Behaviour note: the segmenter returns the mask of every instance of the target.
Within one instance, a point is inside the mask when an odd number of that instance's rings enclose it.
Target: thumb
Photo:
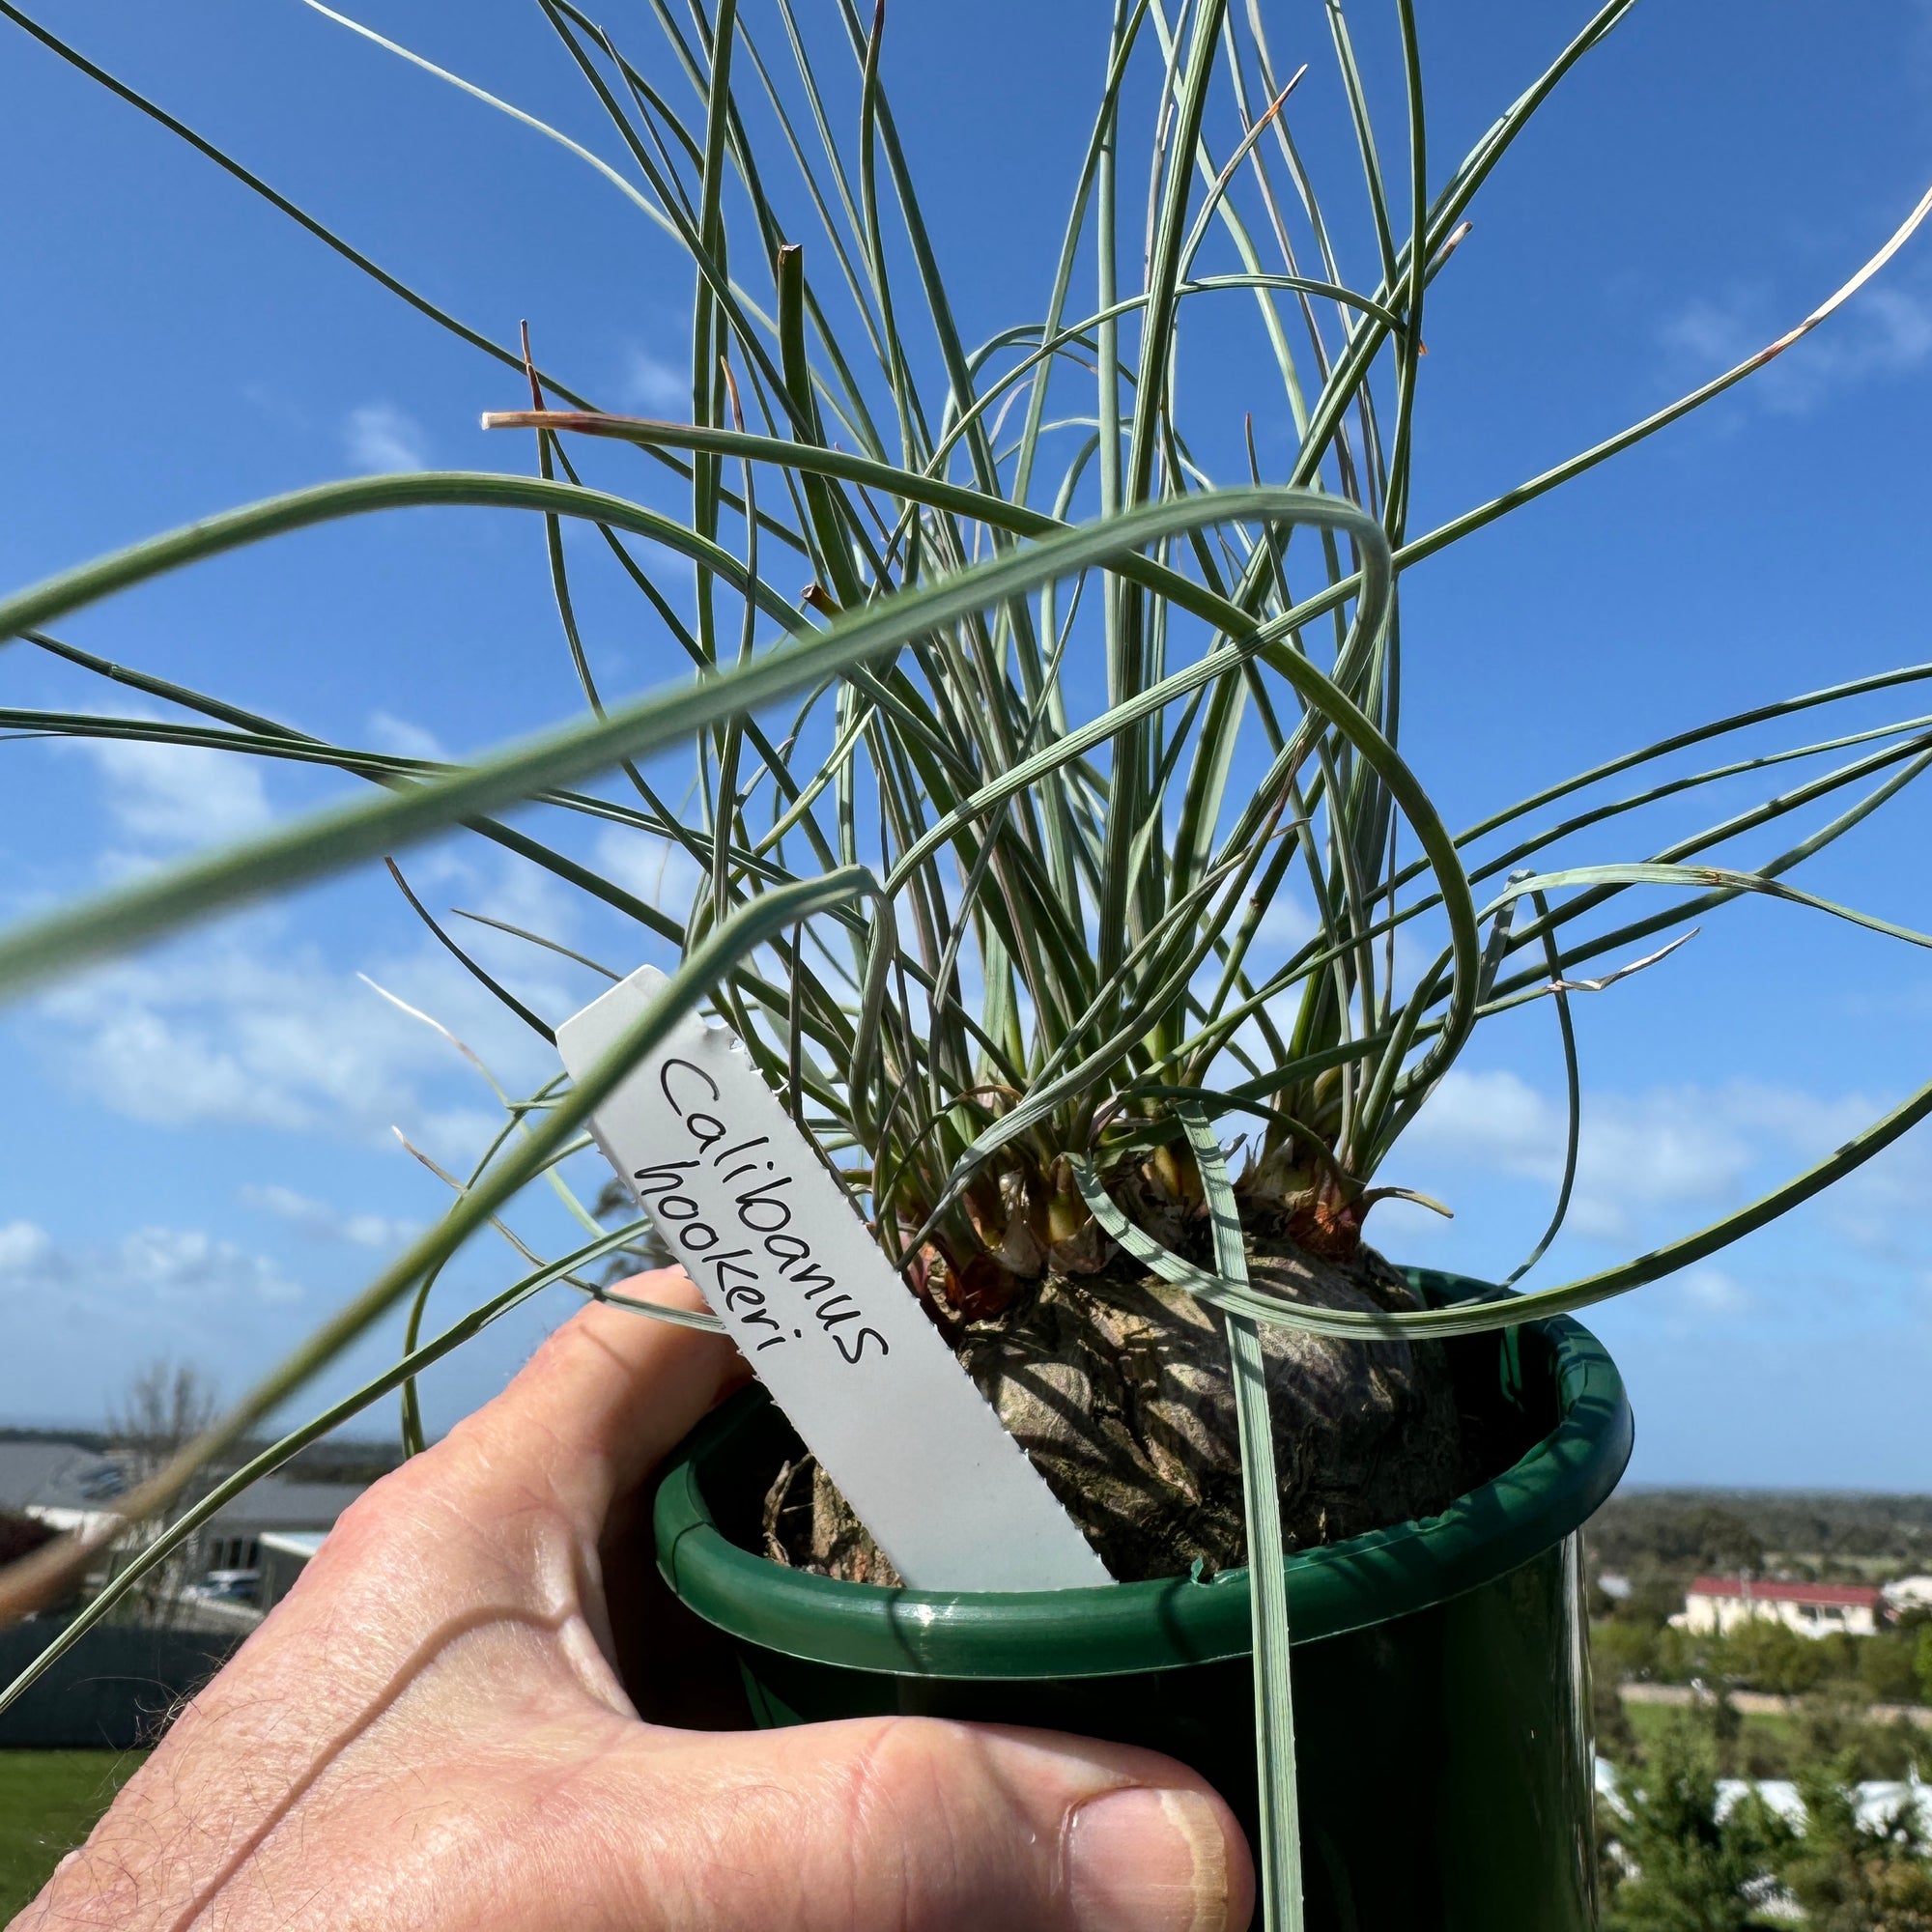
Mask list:
[[[1229,1807],[1192,1771],[1154,1753],[1026,1730],[899,1717],[730,1736],[657,1733],[652,1770],[672,1775],[707,1906],[706,1925],[756,1925],[770,1932],[1243,1932],[1253,1909],[1253,1874],[1245,1840]],[[663,1872],[661,1843],[643,1863]]]

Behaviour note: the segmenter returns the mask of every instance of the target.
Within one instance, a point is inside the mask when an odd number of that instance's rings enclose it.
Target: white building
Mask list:
[[[325,1541],[327,1531],[263,1531],[258,1538],[260,1578],[256,1598],[257,1607],[265,1616],[287,1592]]]
[[[1685,1610],[1670,1619],[1672,1625],[1695,1633],[1727,1633],[1753,1619],[1778,1622],[1802,1635],[1819,1637],[1834,1634],[1867,1635],[1875,1634],[1886,1601],[1878,1589],[1861,1585],[1818,1584],[1705,1577],[1696,1578],[1688,1590]]]
[[[1883,1595],[1894,1612],[1917,1608],[1932,1608],[1932,1575],[1918,1575],[1899,1578],[1883,1586]]]
[[[364,1484],[310,1482],[271,1474],[221,1506],[191,1538],[167,1587],[190,1607],[199,1627],[250,1628],[281,1594],[346,1508],[363,1492]],[[34,1518],[57,1533],[111,1526],[129,1483],[124,1458],[63,1440],[34,1438],[0,1442],[0,1510]],[[138,1548],[156,1533],[153,1523],[131,1529],[115,1546],[124,1552]]]
[[[1871,1830],[1885,1827],[1891,1819],[1903,1817],[1916,1823],[1918,1829],[1932,1834],[1932,1785],[1920,1780],[1915,1773],[1906,1779],[1862,1781],[1852,1788],[1858,1822]],[[1802,1833],[1806,1822],[1805,1807],[1796,1783],[1788,1780],[1749,1780],[1724,1778],[1717,1779],[1715,1815],[1720,1822],[1753,1790],[1774,1812]],[[1631,1812],[1622,1788],[1625,1775],[1600,1753],[1594,1760],[1594,1788],[1615,1816],[1627,1819]]]
[[[109,1456],[74,1443],[45,1437],[0,1442],[0,1510],[19,1513],[38,1520],[56,1532],[93,1529],[112,1519],[114,1500],[128,1488],[124,1470]]]
[[[270,1474],[224,1504],[199,1532],[196,1568],[207,1571],[254,1571],[260,1567],[262,1539],[267,1532],[326,1533],[367,1485],[305,1482]]]

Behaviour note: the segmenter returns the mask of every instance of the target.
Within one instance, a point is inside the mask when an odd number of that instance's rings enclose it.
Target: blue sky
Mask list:
[[[200,1360],[232,1391],[354,1288],[442,1197],[391,1130],[454,1165],[491,1130],[490,1092],[442,1039],[370,990],[361,974],[457,1030],[515,1087],[545,1077],[546,1055],[433,949],[385,881],[357,875],[261,909],[14,1007],[1,1029],[0,1418],[89,1422],[151,1355]],[[1922,7],[1651,3],[1587,62],[1478,203],[1476,230],[1431,293],[1414,528],[1537,472],[1769,340],[1844,280],[1918,197],[1932,119],[1932,16]],[[1932,237],[1760,383],[1405,581],[1406,751],[1452,823],[1703,717],[1926,656],[1923,450],[1932,432]],[[10,586],[191,517],[306,481],[401,466],[521,468],[528,451],[477,431],[477,412],[520,404],[515,379],[416,317],[166,134],[0,22],[0,193],[9,246],[0,581]],[[541,361],[616,408],[676,409],[689,277],[622,198],[571,158],[294,3],[106,10],[42,0],[39,16],[499,340],[528,317]],[[1547,1285],[1703,1222],[1817,1154],[1932,1073],[1932,966],[1924,955],[1784,906],[1732,907],[1669,964],[1577,1004],[1587,1095],[1585,1153],[1573,1227],[1532,1279]],[[306,534],[99,607],[66,627],[77,643],[355,744],[462,753],[568,715],[576,701],[533,526],[510,516],[419,511]],[[1590,1319],[1623,1364],[1640,1418],[1636,1475],[1648,1480],[1932,1487],[1932,1145],[1921,1132],[1823,1205]],[[895,0],[885,71],[970,337],[1029,315],[1042,298],[1104,42],[1097,6],[956,8]],[[341,792],[345,781],[168,750],[0,745],[0,910],[12,916]],[[1538,1006],[1483,1034],[1385,1174],[1449,1200],[1455,1223],[1387,1208],[1371,1231],[1397,1257],[1491,1275],[1515,1264],[1547,1214],[1562,1121],[1551,1015]],[[533,8],[384,3],[370,21],[613,154]],[[1426,26],[1437,177],[1546,59],[1581,9],[1477,4]],[[647,954],[499,853],[453,842],[411,862],[424,895],[552,929],[624,968]],[[1913,793],[1806,873],[1810,889],[1924,926],[1927,807]],[[435,1376],[428,1409],[440,1426],[497,1387],[567,1303],[546,1298]],[[590,586],[583,615],[608,690],[641,689],[676,670],[629,601]],[[477,949],[552,1018],[591,997],[592,977],[508,942]],[[98,708],[99,686],[19,646],[0,656],[6,704]],[[1237,426],[1254,364],[1209,341],[1186,379],[1201,414]],[[1319,7],[1267,9],[1280,61],[1329,60]],[[510,1252],[474,1248],[449,1276],[448,1308],[510,1276]],[[1361,45],[1372,87],[1390,76],[1385,26],[1364,10]],[[653,855],[613,838],[600,856],[651,890]],[[1315,145],[1340,131],[1313,84],[1297,126]],[[1840,729],[1911,714],[1911,696],[1855,707]],[[1689,808],[1651,818],[1646,845],[1717,813]],[[566,1228],[541,1201],[521,1223],[541,1243]],[[597,473],[649,491],[636,460]],[[1262,414],[1263,460],[1287,438]]]

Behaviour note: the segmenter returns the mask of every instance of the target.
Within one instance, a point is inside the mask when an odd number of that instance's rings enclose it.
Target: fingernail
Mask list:
[[[1067,1829],[1065,1868],[1073,1921],[1081,1932],[1233,1932],[1230,1861],[1221,1814],[1207,1798],[1195,1792],[1137,1787],[1113,1791],[1086,1803],[1073,1813]]]

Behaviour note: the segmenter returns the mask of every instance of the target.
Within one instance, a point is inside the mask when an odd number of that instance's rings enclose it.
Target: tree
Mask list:
[[[1646,1551],[1640,1560],[1633,1564],[1630,1575],[1631,1591],[1617,1609],[1618,1621],[1662,1629],[1670,1617],[1683,1609],[1685,1603],[1685,1588],[1682,1575],[1661,1569],[1656,1557]]]
[[[1770,1875],[1774,1823],[1759,1805],[1739,1806],[1726,1819],[1719,1820],[1715,1760],[1708,1744],[1688,1726],[1673,1725],[1663,1732],[1644,1773],[1643,1786],[1627,1791],[1628,1816],[1613,1821],[1615,1883],[1605,1932],[1744,1932],[1750,1922],[1754,1898]]]
[[[1724,1574],[1754,1574],[1762,1568],[1766,1552],[1762,1542],[1744,1520],[1731,1511],[1715,1505],[1698,1509],[1686,1525],[1686,1542],[1694,1545],[1701,1566]]]
[[[1905,1703],[1915,1700],[1918,1679],[1917,1646],[1909,1634],[1883,1633],[1863,1639],[1858,1663],[1861,1680],[1875,1702]]]
[[[676,1258],[655,1225],[650,1227],[636,1240],[607,1256],[601,1269],[601,1284],[608,1287],[639,1273],[671,1264]],[[639,1218],[638,1203],[625,1182],[614,1178],[604,1184],[591,1210],[599,1223],[620,1225]]]
[[[1596,1662],[1591,1673],[1593,1713],[1592,1725],[1597,1751],[1618,1763],[1630,1763],[1636,1757],[1638,1742],[1620,1692],[1618,1676]]]
[[[157,1472],[179,1449],[211,1425],[219,1407],[213,1381],[191,1364],[156,1358],[132,1378],[120,1404],[109,1408],[108,1433],[135,1484]]]
[[[1657,1628],[1644,1623],[1606,1621],[1593,1627],[1592,1637],[1595,1662],[1602,1675],[1613,1682],[1649,1677],[1657,1672],[1660,1647]]]
[[[1781,1846],[1778,1875],[1804,1911],[1810,1932],[1932,1932],[1932,1844],[1918,1825],[1911,1800],[1887,1816],[1872,1822],[1861,1821],[1850,1760],[1841,1758],[1829,1767],[1802,1771],[1797,1779],[1807,1816],[1804,1833]]]
[[[1831,1656],[1819,1639],[1802,1636],[1781,1623],[1760,1616],[1744,1620],[1711,1646],[1713,1667],[1734,1685],[1786,1695],[1799,1694],[1815,1688],[1828,1673]]]
[[[1916,1666],[1921,1701],[1932,1705],[1932,1621],[1918,1627],[1916,1649]]]
[[[1888,1724],[1873,1724],[1863,1694],[1850,1684],[1833,1684],[1803,1700],[1798,1713],[1797,1762],[1804,1765],[1842,1764],[1851,1780],[1903,1777],[1915,1764],[1924,1764],[1928,1756],[1926,1736],[1908,1719],[1898,1719]]]
[[[205,1431],[219,1410],[214,1382],[192,1364],[156,1358],[132,1377],[121,1401],[108,1409],[108,1434],[132,1486],[137,1486],[165,1467],[179,1450]],[[140,1622],[170,1623],[181,1603],[183,1586],[190,1579],[190,1553],[185,1548],[142,1579],[135,1615]],[[196,1480],[177,1494],[174,1509],[138,1526],[135,1548],[159,1533],[180,1510],[189,1505],[200,1492]]]

